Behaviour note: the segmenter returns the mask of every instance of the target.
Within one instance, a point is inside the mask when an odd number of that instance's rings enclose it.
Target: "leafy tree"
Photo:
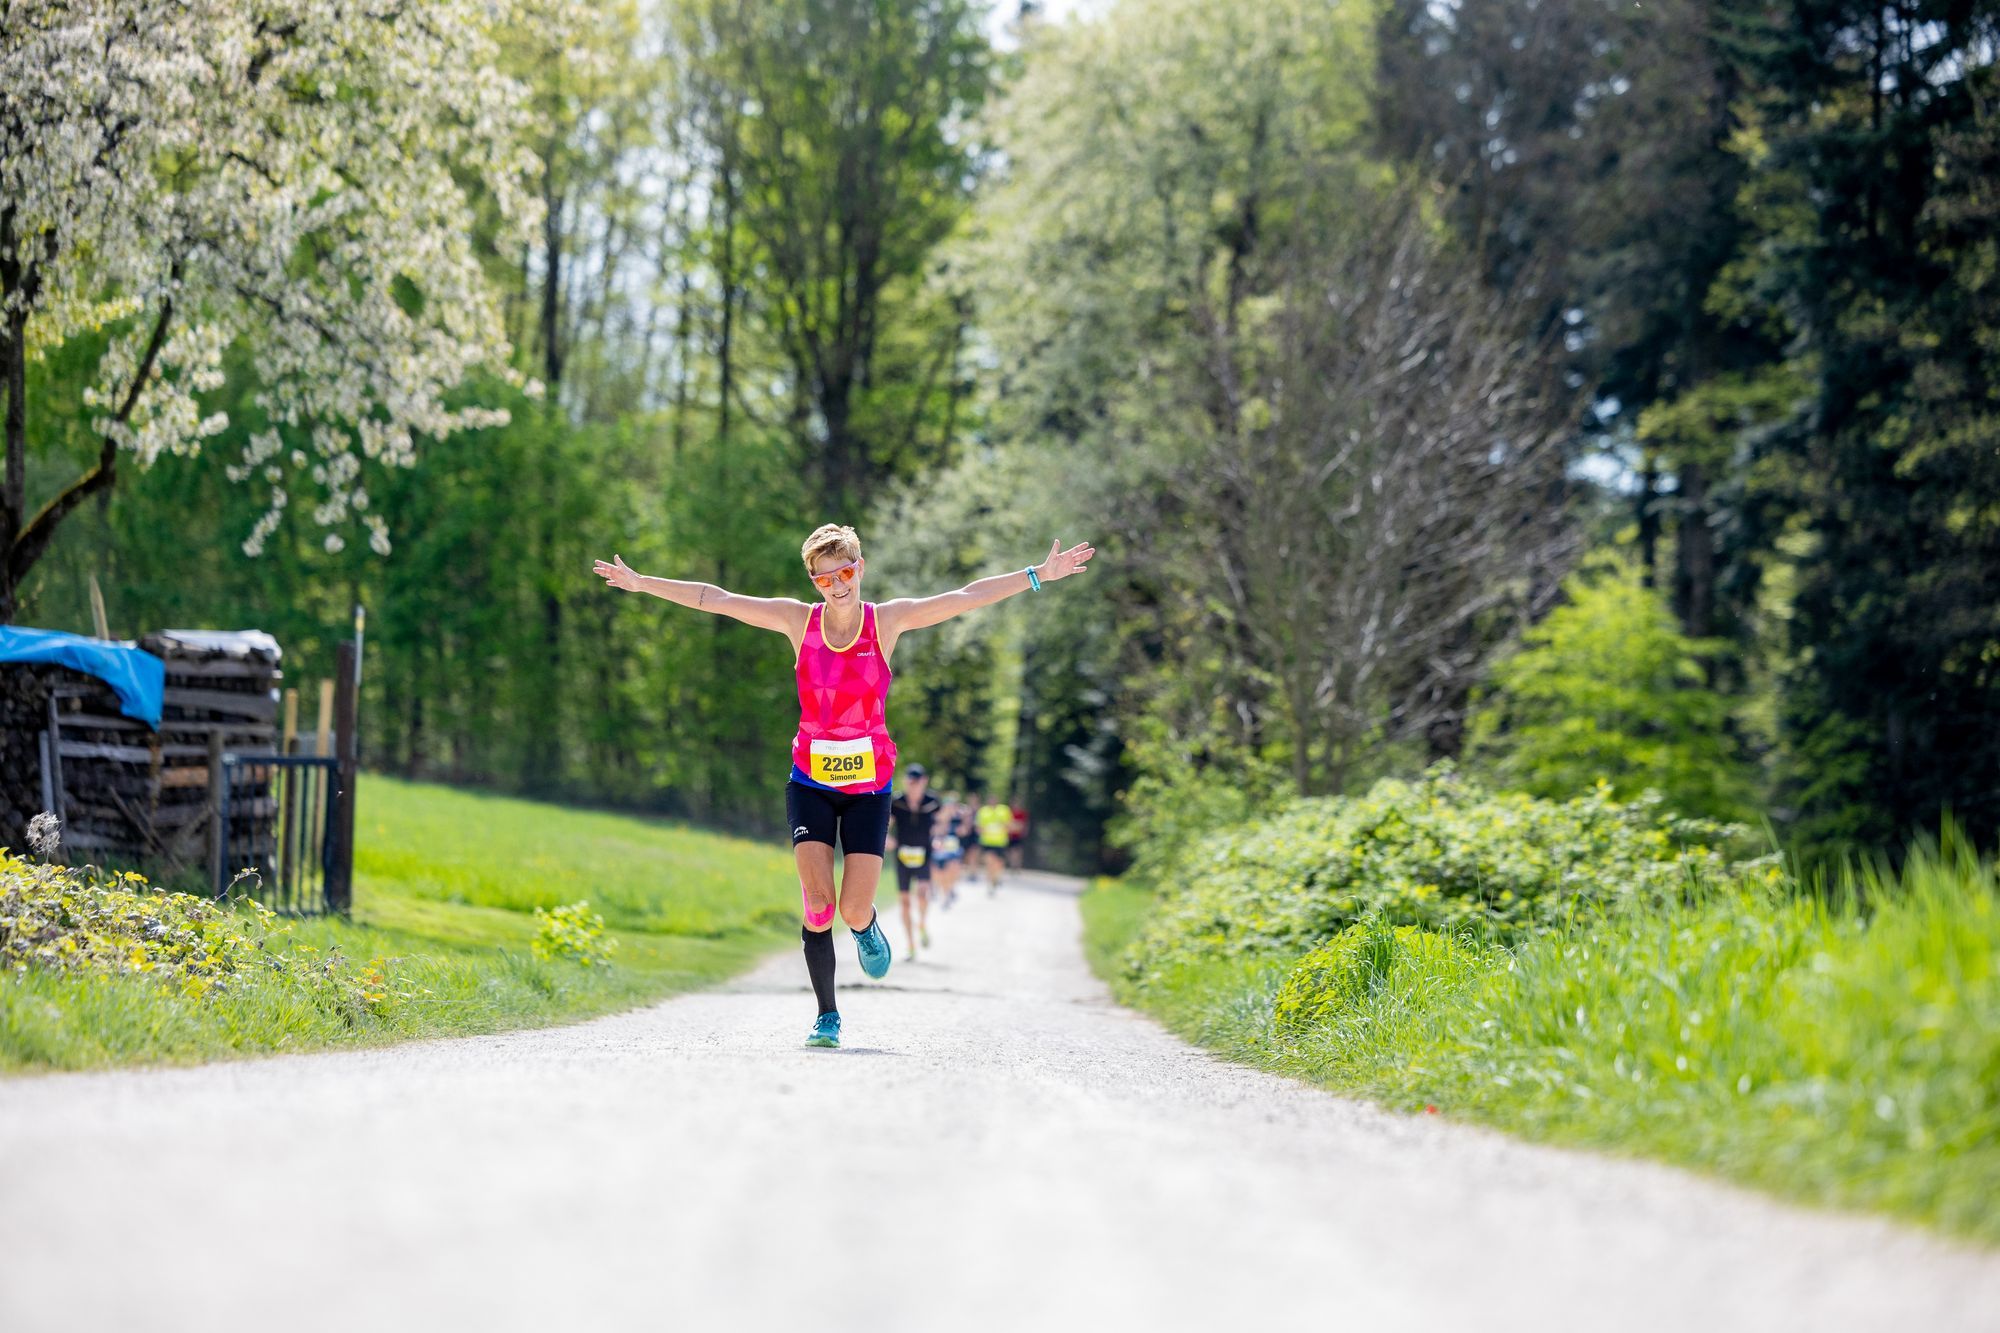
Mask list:
[[[0,500],[0,622],[16,615],[19,587],[64,520],[88,497],[114,485],[121,450],[147,466],[164,453],[192,453],[229,422],[203,400],[220,387],[231,348],[247,350],[253,426],[231,475],[263,485],[268,513],[249,538],[253,550],[267,539],[295,483],[318,487],[322,525],[358,515],[379,547],[388,541],[360,480],[361,462],[410,463],[420,440],[495,420],[488,408],[446,400],[476,366],[505,370],[508,349],[471,235],[473,216],[462,174],[476,179],[509,230],[533,224],[537,210],[525,184],[534,159],[520,144],[519,86],[497,70],[493,7],[455,0],[414,8],[350,3],[35,3],[10,5],[0,32],[0,392],[4,392],[5,481]],[[27,484],[28,361],[98,329],[107,335],[82,401],[98,440],[95,462],[29,515]]]
[[[1725,376],[1746,376],[1779,358],[1760,323],[1717,317],[1705,304],[1716,277],[1735,254],[1745,230],[1735,203],[1747,166],[1730,148],[1742,78],[1738,47],[1749,16],[1712,0],[1662,0],[1642,5],[1603,0],[1515,0],[1448,6],[1396,0],[1384,10],[1376,99],[1378,136],[1389,153],[1437,176],[1456,231],[1479,252],[1491,279],[1563,331],[1574,372],[1591,390],[1593,409],[1577,426],[1630,465],[1642,571],[1653,579],[1667,542],[1675,609],[1690,635],[1730,632],[1754,598],[1758,556],[1770,535],[1760,492],[1746,491],[1733,467],[1733,439],[1643,428],[1644,414]]]
[[[708,306],[693,289],[705,181],[694,147],[683,53],[659,46],[649,28],[652,13],[633,0],[609,0],[575,16],[570,24],[517,23],[505,33],[505,63],[530,90],[533,141],[540,159],[541,227],[526,254],[504,254],[511,337],[557,403],[573,421],[603,423],[663,406],[672,396],[668,385],[694,368],[686,356],[667,357],[674,335],[689,336]]]
[[[1217,623],[1216,590],[1176,579],[1177,562],[1212,572],[1197,539],[1194,510],[1166,474],[1198,465],[1194,431],[1227,431],[1242,401],[1210,376],[1211,352],[1232,349],[1246,316],[1261,317],[1271,239],[1304,209],[1334,202],[1357,182],[1366,32],[1358,13],[1327,16],[1313,5],[1209,6],[1182,0],[1124,3],[1089,25],[1029,25],[1023,72],[989,120],[1002,170],[989,188],[955,257],[975,291],[979,324],[997,361],[987,411],[993,433],[1010,452],[971,462],[996,488],[1031,486],[994,499],[997,515],[1023,504],[1092,524],[1106,546],[1134,552],[1096,616],[1110,628],[1104,665],[1120,708],[1085,754],[1114,754],[1118,728],[1152,707],[1205,735],[1192,748],[1203,765],[1270,746],[1271,686],[1238,622]],[[1206,707],[1176,707],[1182,688],[1197,700],[1224,701],[1218,734]]]
[[[1626,562],[1601,561],[1564,582],[1565,601],[1523,636],[1522,648],[1494,665],[1489,689],[1473,722],[1473,755],[1507,784],[1540,796],[1564,799],[1605,780],[1621,799],[1657,789],[1676,812],[1731,820],[1745,814],[1751,793],[1747,769],[1731,730],[1732,701],[1705,684],[1704,659],[1724,650],[1722,642],[1685,637],[1660,593],[1641,584],[1635,568]]]
[[[749,312],[761,320],[789,368],[793,398],[791,427],[830,514],[847,514],[903,451],[903,441],[923,424],[932,399],[950,393],[964,321],[926,316],[922,300],[894,300],[898,288],[924,276],[926,262],[963,213],[978,166],[976,147],[964,131],[987,97],[992,72],[981,7],[968,0],[692,0],[681,8],[679,45],[687,55],[693,117],[711,146],[721,222],[741,244]],[[921,327],[926,346],[908,358],[883,355]]]
[[[485,304],[465,311],[551,390],[536,404],[499,374],[465,379],[442,402],[470,427],[423,440],[424,469],[383,468],[349,499],[398,543],[389,557],[310,524],[267,522],[269,475],[240,472],[245,452],[269,427],[261,362],[282,325],[246,323],[200,403],[220,427],[195,458],[123,479],[117,506],[79,506],[70,518],[82,540],[57,544],[20,591],[37,623],[88,630],[88,576],[104,583],[115,633],[168,624],[263,626],[285,644],[288,682],[308,687],[329,668],[356,601],[370,611],[362,710],[367,761],[407,773],[650,808],[755,828],[775,824],[786,737],[769,725],[789,704],[789,680],[767,637],[723,621],[684,626],[603,590],[586,571],[607,546],[644,565],[767,592],[803,591],[796,558],[818,447],[779,328],[785,292],[759,239],[781,204],[752,190],[803,188],[827,207],[866,212],[878,236],[868,378],[856,381],[854,430],[883,474],[913,480],[973,422],[966,310],[934,277],[916,245],[960,216],[974,160],[958,125],[929,120],[900,160],[870,161],[843,191],[782,158],[761,128],[722,142],[697,90],[718,68],[643,26],[636,6],[615,3],[583,16],[557,6],[506,9],[477,43],[490,57],[513,141],[532,145],[500,191],[475,162],[460,165],[461,240],[483,273]],[[27,492],[51,493],[93,462],[101,439],[78,407],[118,327],[80,332],[26,363]],[[877,106],[875,128],[895,131],[908,107],[938,107],[936,79],[983,87],[984,66],[944,11],[907,4],[891,13],[903,68],[933,81]],[[917,691],[898,692],[938,716],[939,751],[982,770],[995,712],[989,647],[975,642]],[[856,44],[835,52],[762,34],[764,56],[805,62],[800,76],[873,79]],[[804,127],[827,154],[868,154],[866,124],[839,140],[824,123]],[[725,142],[768,154],[750,167],[723,155]],[[783,107],[787,150],[805,112]],[[850,5],[825,22],[874,22]],[[758,76],[789,87],[784,70],[766,63]],[[190,529],[223,534],[223,541],[189,542]],[[261,556],[239,558],[245,535]]]
[[[1783,320],[1813,389],[1780,451],[1811,546],[1800,567],[1785,704],[1794,771],[1788,788],[1808,840],[1886,846],[1950,808],[1980,838],[2000,830],[2000,743],[1990,722],[2000,707],[2000,524],[2000,470],[1994,463],[1992,261],[2000,220],[1992,201],[1994,50],[2000,22],[1990,7],[1922,2],[1884,10],[1851,2],[1789,6],[1775,14],[1751,55],[1758,80],[1738,146],[1753,167],[1756,234],[1728,275],[1733,289]]]
[[[1740,651],[1711,660],[1710,670],[1778,675],[1783,782],[1776,812],[1810,842],[1889,846],[1948,806],[1985,836],[2000,826],[2000,745],[1992,742],[2000,550],[1990,516],[2000,505],[1993,410],[1994,135],[1992,54],[2000,24],[1991,6],[1920,2],[1888,8],[1838,0],[1747,8],[1684,0],[1635,7],[1588,0],[1509,0],[1486,6],[1422,6],[1411,0],[1384,17],[1377,103],[1384,142],[1399,154],[1440,164],[1450,217],[1481,247],[1494,280],[1562,312],[1576,369],[1633,470],[1643,568],[1658,541],[1672,539],[1674,608],[1690,635],[1731,634]],[[1781,572],[1782,614],[1768,614],[1759,582]]]
[[[1561,461],[1549,427],[1569,411],[1546,350],[1449,250],[1432,217],[1361,154],[1367,26],[1358,15],[1343,27],[1316,5],[1216,6],[1154,0],[1117,7],[1099,24],[1032,32],[1026,75],[1001,106],[994,131],[1006,167],[965,250],[1003,381],[992,411],[999,429],[1065,476],[1057,512],[1085,515],[1139,553],[1117,609],[1129,675],[1190,726],[1206,727],[1215,700],[1232,735],[1216,735],[1205,762],[1237,752],[1286,766],[1300,791],[1341,788],[1389,742],[1449,746],[1466,689],[1509,623],[1552,593],[1566,544]],[[1146,701],[1127,693],[1127,718]]]

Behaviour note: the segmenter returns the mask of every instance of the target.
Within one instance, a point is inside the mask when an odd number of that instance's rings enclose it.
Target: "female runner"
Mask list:
[[[841,1025],[834,992],[835,959],[830,932],[836,912],[854,934],[861,967],[871,978],[886,975],[892,955],[873,908],[884,851],[897,752],[884,724],[891,658],[902,635],[1067,577],[1085,568],[1095,549],[1085,542],[1064,552],[1056,541],[1042,565],[982,579],[943,595],[870,604],[861,599],[866,566],[855,530],[830,524],[819,528],[802,544],[801,557],[822,601],[747,597],[708,584],[639,575],[621,561],[596,562],[593,571],[615,589],[636,591],[782,633],[793,645],[801,721],[794,738],[786,807],[804,904],[803,946],[819,1014],[806,1044],[837,1048]],[[846,857],[837,892],[833,867],[836,838]]]

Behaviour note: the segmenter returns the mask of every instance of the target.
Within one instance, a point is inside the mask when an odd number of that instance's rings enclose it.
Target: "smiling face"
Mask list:
[[[802,545],[801,554],[807,574],[825,602],[834,607],[843,608],[859,605],[865,565],[858,536],[851,527],[829,524],[816,529]]]
[[[851,560],[843,559],[837,554],[823,555],[813,562],[813,582],[820,595],[830,606],[843,607],[859,604],[866,561],[858,558]]]

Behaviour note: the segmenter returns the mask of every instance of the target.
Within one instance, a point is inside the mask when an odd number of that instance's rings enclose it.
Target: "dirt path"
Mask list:
[[[973,897],[940,919],[936,950],[877,984],[843,988],[849,1048],[836,1054],[800,1048],[812,1010],[799,961],[788,954],[728,988],[564,1030],[180,1070],[0,1082],[0,1326],[11,1331],[116,1329],[605,1328],[830,1330],[1372,1328],[1416,1329],[1993,1330],[2000,1327],[2000,1255],[1972,1253],[1881,1223],[1798,1212],[1671,1171],[1532,1147],[1439,1120],[1394,1117],[1208,1058],[1111,1003],[1082,961],[1072,883],[1036,876],[990,901]],[[860,978],[844,950],[842,981]]]

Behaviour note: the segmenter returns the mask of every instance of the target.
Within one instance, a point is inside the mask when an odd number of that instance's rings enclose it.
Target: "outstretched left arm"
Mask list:
[[[954,617],[1031,589],[1034,585],[1025,570],[983,578],[954,591],[926,598],[898,599],[880,604],[877,609],[878,632],[885,640],[885,647],[892,650],[896,639],[907,630],[933,626]],[[1083,570],[1096,551],[1087,543],[1080,543],[1065,552],[1056,541],[1044,562],[1034,568],[1036,577],[1043,584],[1053,583]]]

